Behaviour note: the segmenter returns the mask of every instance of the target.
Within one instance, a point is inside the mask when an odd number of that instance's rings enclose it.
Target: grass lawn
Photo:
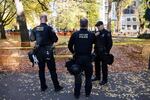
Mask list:
[[[150,45],[150,39],[140,39],[133,37],[134,38],[128,37],[113,37],[113,45],[128,45],[132,44],[137,45]],[[14,37],[10,36],[12,37],[9,36],[7,40],[0,40],[0,46],[0,47],[4,47],[6,47],[4,46],[9,47],[9,43],[12,45],[15,45],[10,47],[15,47],[20,48],[20,39],[19,35],[18,37]],[[70,37],[68,36],[58,36],[59,40],[58,41],[55,45],[56,45],[56,48],[67,47],[68,42]],[[24,47],[28,49],[29,48],[29,49],[34,46],[34,44],[32,41],[31,46],[31,47]],[[4,43],[4,42],[8,42],[6,45],[2,44],[4,45],[2,46],[1,43]]]

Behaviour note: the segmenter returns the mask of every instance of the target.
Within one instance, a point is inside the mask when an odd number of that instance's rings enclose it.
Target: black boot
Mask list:
[[[74,92],[74,96],[77,100],[78,99],[80,98],[80,94],[78,93],[79,94],[75,93]]]
[[[56,87],[55,88],[55,92],[58,92],[62,90],[64,88],[62,86],[58,86]]]
[[[41,87],[41,91],[43,91],[43,92],[48,88],[46,84],[45,86],[43,86]]]
[[[103,85],[107,84],[107,81],[103,81],[98,84]]]
[[[90,97],[90,94],[86,94],[86,97]]]
[[[101,79],[97,77],[96,77],[95,77],[90,80],[95,81],[97,81]]]

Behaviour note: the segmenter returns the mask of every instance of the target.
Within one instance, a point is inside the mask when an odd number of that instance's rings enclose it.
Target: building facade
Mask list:
[[[135,33],[139,32],[139,24],[140,26],[138,15],[138,10],[137,12],[139,4],[139,0],[133,0],[131,4],[131,6],[130,4],[127,8],[122,10],[122,14],[120,20],[120,26],[121,24],[120,29],[121,27],[120,31],[123,33]]]

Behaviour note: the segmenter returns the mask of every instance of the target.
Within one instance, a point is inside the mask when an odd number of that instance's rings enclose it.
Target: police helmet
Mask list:
[[[65,68],[66,66],[68,70],[69,67],[70,69],[72,65],[75,64],[75,60],[73,59],[68,59],[70,60],[65,63]]]
[[[111,54],[105,54],[104,59],[104,60],[107,64],[112,65],[114,61],[114,56]]]
[[[81,69],[80,65],[76,64],[74,64],[72,65],[70,70],[72,75],[77,75],[81,73]]]

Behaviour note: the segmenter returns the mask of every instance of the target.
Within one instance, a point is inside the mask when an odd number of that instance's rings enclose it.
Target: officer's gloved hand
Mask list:
[[[56,49],[54,45],[51,47],[51,48],[53,52],[54,55],[56,55]]]
[[[51,49],[53,49],[54,51],[55,47],[54,44],[53,46],[52,44]]]
[[[111,53],[108,51],[105,52],[106,56],[107,55]]]
[[[73,58],[75,61],[76,57],[75,52],[73,55]]]
[[[97,32],[96,31],[95,36],[97,36],[101,33]]]
[[[36,49],[40,46],[36,44],[34,47],[34,49]]]
[[[36,56],[37,55],[32,55],[33,59],[35,64],[38,64],[39,61],[38,60]]]

